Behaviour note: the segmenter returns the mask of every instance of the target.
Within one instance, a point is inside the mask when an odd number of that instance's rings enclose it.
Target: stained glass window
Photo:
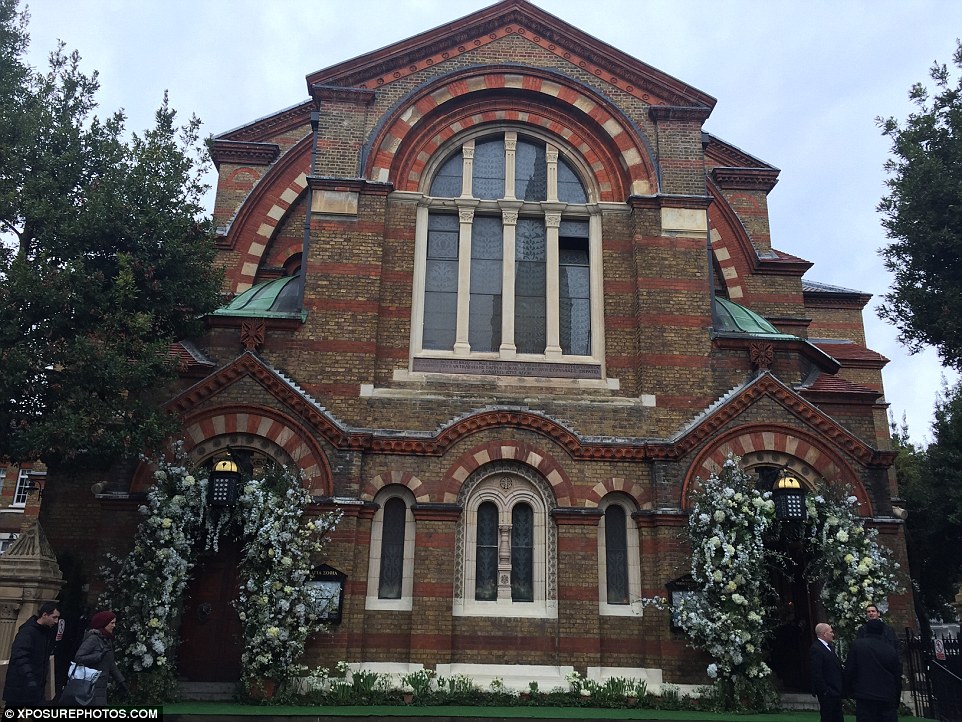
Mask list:
[[[533,568],[534,534],[534,519],[532,507],[525,503],[517,503],[512,510],[511,553],[511,586],[513,602],[532,602],[534,598],[534,572]]]
[[[629,604],[629,591],[626,516],[624,508],[616,504],[611,504],[605,511],[605,538],[607,585],[607,603],[612,604]]]
[[[475,599],[481,601],[495,601],[497,597],[498,545],[498,510],[495,504],[491,502],[484,502],[478,507],[477,516],[476,565],[475,580]]]
[[[406,504],[401,498],[393,497],[385,505],[383,514],[379,588],[378,597],[384,599],[400,599],[402,591],[404,540],[406,513]]]

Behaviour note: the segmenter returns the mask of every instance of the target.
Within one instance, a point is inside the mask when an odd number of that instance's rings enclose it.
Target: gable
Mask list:
[[[373,89],[384,87],[432,66],[510,36],[519,38],[531,45],[545,50],[575,67],[589,72],[609,85],[652,105],[699,106],[710,110],[717,103],[714,98],[610,46],[524,0],[505,0],[475,13],[378,50],[307,75],[308,90],[317,85],[334,85]]]

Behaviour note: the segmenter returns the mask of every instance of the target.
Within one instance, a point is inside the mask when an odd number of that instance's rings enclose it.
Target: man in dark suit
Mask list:
[[[845,668],[845,680],[856,701],[856,722],[897,722],[898,705],[901,691],[901,665],[898,653],[884,637],[885,624],[879,619],[871,619],[865,625],[866,635],[854,641],[849,651]]]
[[[834,632],[830,624],[820,623],[815,626],[816,639],[811,646],[809,656],[813,690],[813,694],[818,698],[821,722],[844,722],[843,713],[843,669],[840,661],[833,648]]]

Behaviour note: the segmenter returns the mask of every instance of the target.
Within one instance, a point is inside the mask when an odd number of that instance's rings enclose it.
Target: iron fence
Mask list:
[[[944,635],[933,637],[918,636],[910,629],[906,629],[905,647],[908,677],[916,716],[937,719],[941,722],[962,722],[962,651],[958,636]]]

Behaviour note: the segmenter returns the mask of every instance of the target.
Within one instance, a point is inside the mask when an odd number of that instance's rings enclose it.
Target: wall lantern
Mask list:
[[[231,459],[223,459],[215,463],[209,479],[208,488],[208,502],[211,506],[218,507],[233,506],[236,502],[239,495],[240,475],[237,464]]]
[[[327,564],[322,564],[314,569],[312,579],[305,582],[314,600],[320,621],[329,624],[340,624],[342,619],[342,613],[345,582],[347,578],[346,574]]]
[[[798,521],[806,519],[807,515],[805,500],[805,490],[798,478],[787,469],[782,469],[773,485],[772,496],[775,507],[776,519],[781,520]]]

